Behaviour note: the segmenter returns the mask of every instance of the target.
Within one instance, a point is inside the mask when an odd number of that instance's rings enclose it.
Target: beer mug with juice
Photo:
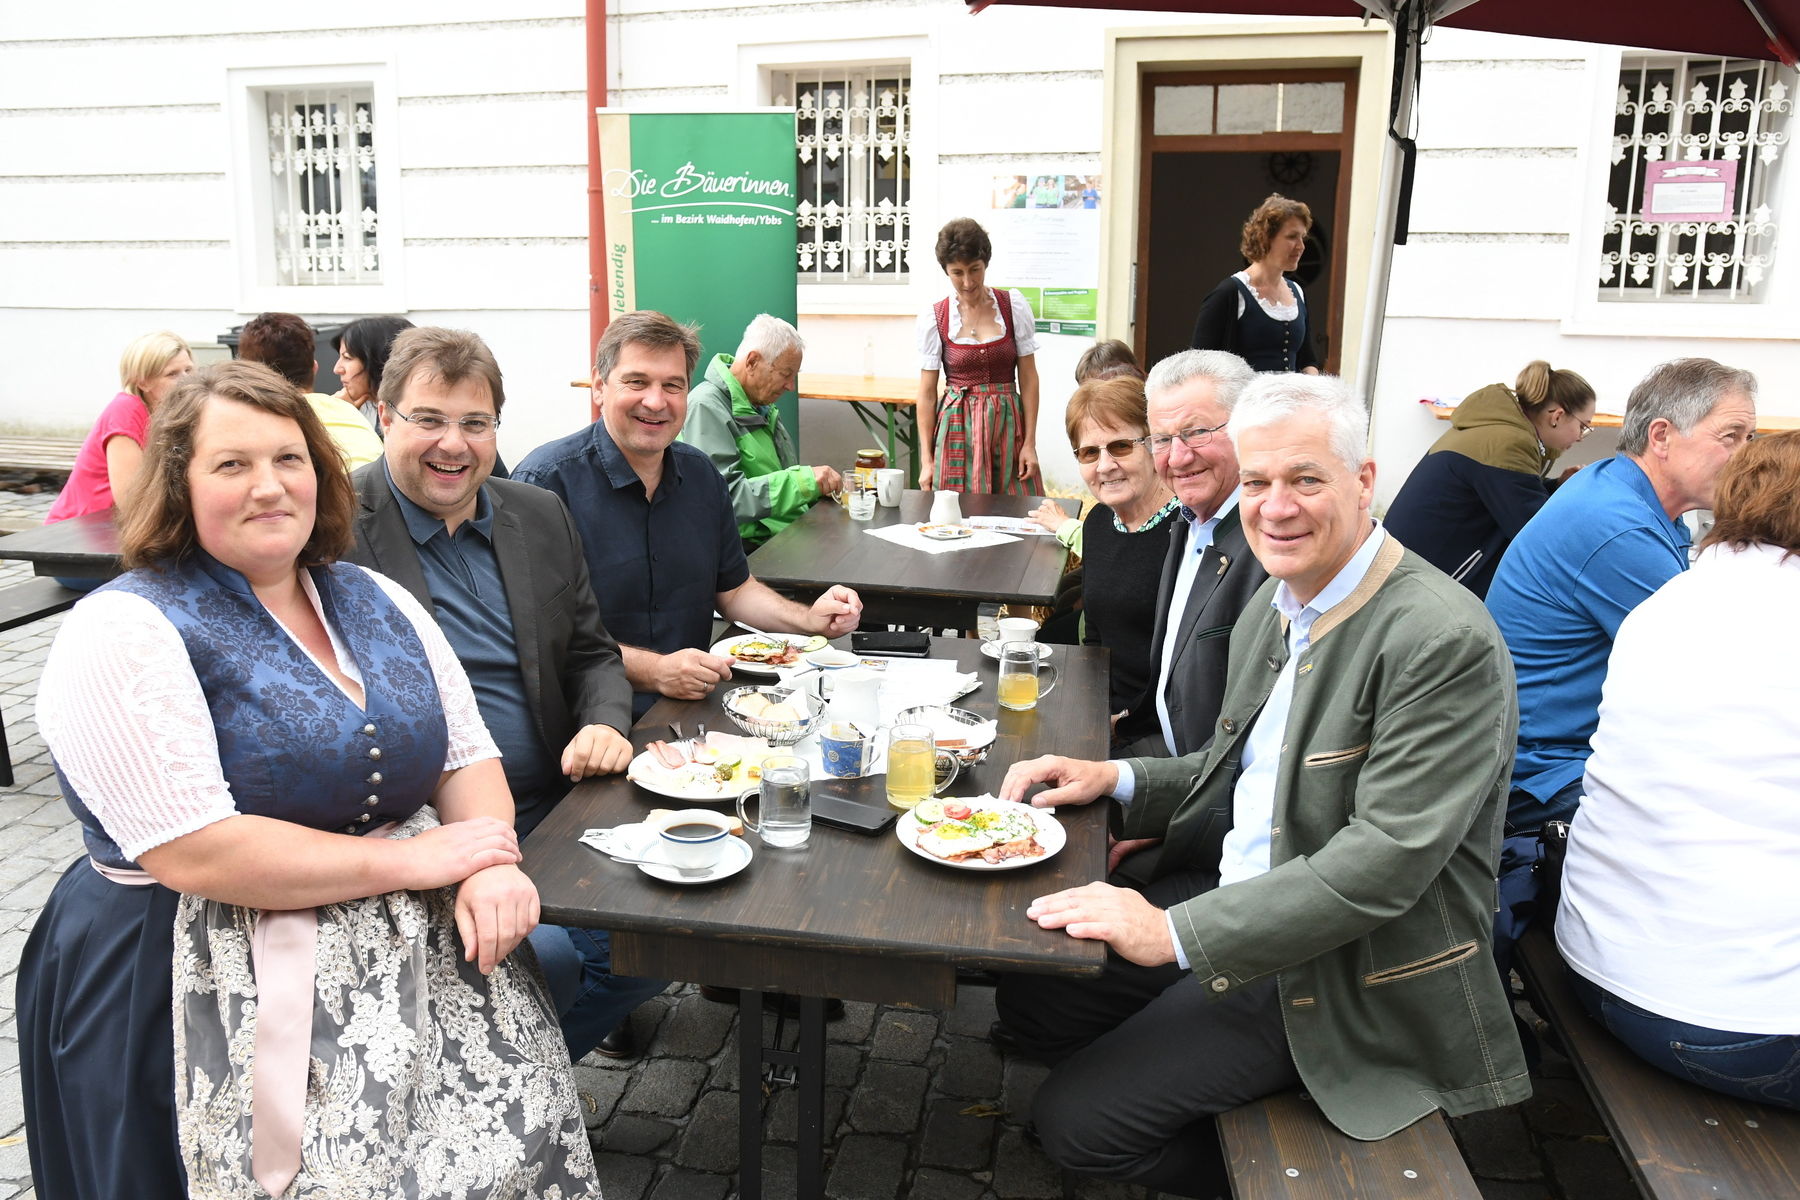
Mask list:
[[[924,724],[896,724],[888,730],[886,796],[889,806],[902,810],[910,810],[923,800],[941,792],[953,782],[960,770],[960,764],[953,753],[937,748],[932,730]],[[940,769],[947,772],[940,781]]]
[[[1008,642],[1001,646],[998,682],[998,703],[1005,708],[1015,710],[1029,710],[1035,707],[1039,699],[1054,688],[1056,681],[1055,668],[1041,666],[1038,643],[1033,642]]]

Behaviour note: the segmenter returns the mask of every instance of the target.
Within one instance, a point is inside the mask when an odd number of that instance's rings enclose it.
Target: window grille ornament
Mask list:
[[[778,106],[794,96],[797,194],[796,207],[796,265],[800,279],[811,282],[905,280],[910,250],[911,140],[910,80],[896,71],[877,68],[842,72],[828,69],[780,74],[771,89]]]
[[[1609,193],[1598,276],[1603,300],[1754,301],[1773,266],[1776,228],[1769,200],[1775,196],[1792,107],[1788,69],[1746,60],[1647,57],[1625,60],[1616,96]],[[1723,160],[1739,164],[1731,218],[1717,221],[1645,222],[1643,192],[1646,166],[1672,158],[1681,161]]]
[[[378,201],[376,196],[374,130],[371,89],[334,87],[269,90],[265,94],[271,180],[270,191],[276,282],[285,285],[363,285],[380,283]]]

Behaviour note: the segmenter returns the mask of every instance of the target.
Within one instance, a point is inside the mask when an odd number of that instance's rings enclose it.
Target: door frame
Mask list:
[[[1229,76],[1242,82],[1247,74],[1331,72],[1336,79],[1348,72],[1362,101],[1347,115],[1342,138],[1323,134],[1342,155],[1334,229],[1338,249],[1332,277],[1337,315],[1337,368],[1345,379],[1356,378],[1366,322],[1380,316],[1369,312],[1372,253],[1377,232],[1382,163],[1387,150],[1385,93],[1393,62],[1393,35],[1386,23],[1346,18],[1281,24],[1144,27],[1107,30],[1102,161],[1110,196],[1102,220],[1100,337],[1116,337],[1136,346],[1139,336],[1138,266],[1148,226],[1142,208],[1149,181],[1142,173],[1152,128],[1144,103],[1146,78],[1188,72]],[[1233,149],[1215,134],[1211,138],[1155,139],[1157,143],[1209,141],[1208,149]],[[1322,136],[1295,134],[1296,139]]]
[[[1316,346],[1319,327],[1329,331],[1329,351],[1324,360],[1324,371],[1337,374],[1343,351],[1341,322],[1348,227],[1347,183],[1353,178],[1354,135],[1359,97],[1357,71],[1347,68],[1268,70],[1244,68],[1200,71],[1145,71],[1140,78],[1140,111],[1141,147],[1138,170],[1137,264],[1148,262],[1151,236],[1151,176],[1153,156],[1159,153],[1247,153],[1293,151],[1334,152],[1340,156],[1332,203],[1332,249],[1328,265],[1327,306],[1309,332]],[[1161,86],[1336,82],[1345,84],[1344,122],[1338,133],[1284,132],[1250,134],[1160,135],[1154,133],[1155,88]],[[1143,359],[1149,301],[1144,271],[1140,268],[1132,312],[1133,349]]]

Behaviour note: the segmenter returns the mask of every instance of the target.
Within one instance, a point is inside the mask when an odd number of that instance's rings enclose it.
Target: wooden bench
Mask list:
[[[85,439],[29,436],[0,436],[0,469],[21,470],[67,474],[72,471],[76,456]]]
[[[1567,969],[1549,932],[1535,927],[1519,941],[1514,961],[1537,1011],[1556,1031],[1641,1192],[1647,1197],[1719,1200],[1762,1200],[1800,1196],[1800,1112],[1760,1106],[1719,1094],[1664,1073],[1635,1056],[1588,1015],[1570,986]]]
[[[1216,1119],[1235,1199],[1244,1200],[1480,1200],[1480,1192],[1441,1113],[1434,1113],[1381,1141],[1367,1142],[1350,1138],[1332,1127],[1311,1099],[1298,1092],[1284,1092],[1224,1113]]]
[[[23,582],[0,589],[0,633],[42,618],[67,611],[86,593],[65,587],[52,578],[34,577]],[[0,786],[11,787],[15,781],[3,717],[0,717]]]

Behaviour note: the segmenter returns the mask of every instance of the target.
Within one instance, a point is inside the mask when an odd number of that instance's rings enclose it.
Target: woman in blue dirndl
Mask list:
[[[40,683],[39,719],[88,850],[63,876],[32,932],[19,969],[18,1013],[28,1138],[37,1195],[65,1200],[184,1197],[598,1197],[599,1191],[560,1033],[532,960],[510,953],[537,920],[536,890],[519,870],[510,795],[466,678],[435,623],[397,584],[333,559],[348,545],[355,499],[340,458],[301,393],[263,366],[238,362],[209,368],[181,384],[158,412],[120,540],[130,572],[89,596],[66,617]]]

